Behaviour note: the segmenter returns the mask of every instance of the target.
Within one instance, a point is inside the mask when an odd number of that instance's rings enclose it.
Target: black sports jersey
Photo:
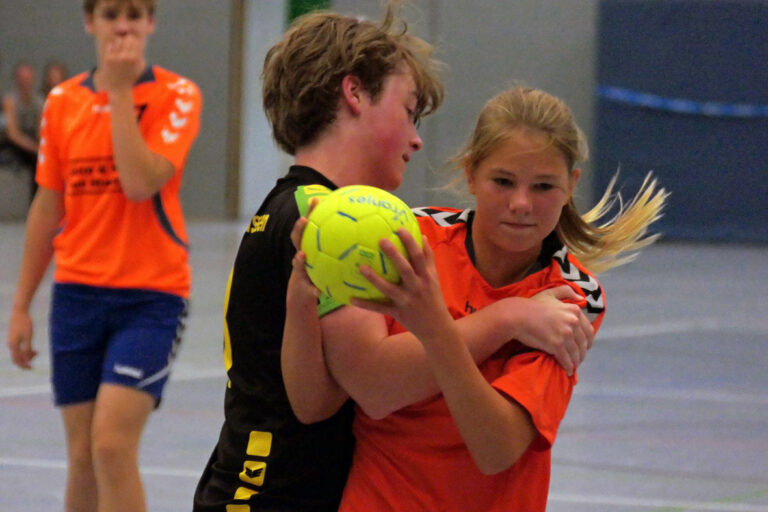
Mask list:
[[[225,419],[218,442],[197,487],[194,499],[194,512],[336,511],[350,467],[354,441],[351,429],[353,409],[350,401],[331,419],[310,425],[302,425],[292,412],[283,383],[280,360],[288,279],[295,250],[290,241],[290,233],[301,212],[305,212],[309,197],[337,188],[334,184],[310,167],[292,166],[287,176],[279,179],[253,218],[242,239],[227,289],[225,333],[225,362],[229,379],[225,397]]]

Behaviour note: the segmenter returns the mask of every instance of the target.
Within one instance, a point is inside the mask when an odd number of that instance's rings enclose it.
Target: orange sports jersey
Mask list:
[[[41,139],[36,178],[39,185],[63,193],[65,213],[60,230],[54,241],[56,269],[54,281],[107,287],[149,289],[185,297],[189,294],[190,274],[186,233],[179,196],[185,159],[199,128],[201,97],[198,87],[188,79],[157,66],[147,68],[133,88],[134,107],[141,132],[150,150],[171,162],[176,172],[155,196],[142,202],[129,202],[122,191],[113,156],[109,107],[106,93],[95,91],[92,73],[86,72],[67,80],[52,90],[46,101],[41,126]]]
[[[552,356],[530,349],[513,340],[480,365],[481,372],[489,383],[500,392],[510,397],[529,412],[539,435],[513,466],[493,476],[483,475],[476,466],[457,429],[445,402],[440,395],[400,410],[381,420],[373,420],[357,408],[354,426],[356,441],[354,461],[340,508],[341,512],[365,512],[373,510],[464,512],[541,512],[545,511],[549,484],[551,449],[577,380],[576,376],[569,377]],[[471,242],[467,236],[474,212],[443,208],[418,208],[414,210],[433,250],[445,300],[453,317],[460,318],[503,298],[513,296],[529,297],[545,289],[567,284],[584,297],[580,305],[597,330],[603,318],[604,306],[602,291],[596,280],[582,267],[553,234],[545,240],[537,267],[521,281],[501,288],[493,289],[476,270],[470,258]],[[403,326],[392,320],[389,333],[403,332]]]

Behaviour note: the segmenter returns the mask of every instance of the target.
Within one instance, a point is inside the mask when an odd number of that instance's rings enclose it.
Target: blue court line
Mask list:
[[[628,105],[684,114],[699,115],[711,117],[742,118],[761,118],[768,117],[768,104],[740,103],[731,103],[711,101],[698,101],[681,98],[669,97],[654,94],[620,87],[605,85],[598,85],[595,90],[596,96],[611,101]]]

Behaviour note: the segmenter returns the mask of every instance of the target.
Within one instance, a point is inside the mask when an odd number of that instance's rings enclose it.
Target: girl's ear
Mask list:
[[[362,95],[365,93],[360,80],[356,75],[347,75],[342,79],[341,88],[342,104],[347,106],[354,115],[359,115],[361,111]]]
[[[570,172],[569,183],[570,187],[569,194],[569,198],[572,197],[579,179],[581,175],[581,169],[575,168]]]
[[[464,171],[467,181],[468,189],[471,194],[475,196],[475,183],[474,174],[468,165],[469,164],[465,164]]]

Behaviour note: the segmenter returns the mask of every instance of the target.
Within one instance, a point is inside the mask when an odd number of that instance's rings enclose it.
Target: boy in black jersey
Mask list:
[[[298,19],[267,54],[264,65],[263,103],[278,145],[294,157],[294,164],[267,196],[244,234],[227,288],[224,361],[229,379],[225,397],[225,420],[217,443],[198,485],[193,502],[196,512],[306,511],[336,511],[351,461],[353,439],[351,430],[352,408],[350,403],[324,421],[310,425],[302,424],[293,413],[284,388],[280,357],[286,292],[295,250],[290,239],[291,230],[313,196],[344,185],[366,184],[392,190],[400,185],[407,161],[423,145],[416,130],[417,119],[434,111],[442,102],[443,90],[429,44],[405,32],[396,19],[390,4],[380,24],[331,13],[313,13]]]

